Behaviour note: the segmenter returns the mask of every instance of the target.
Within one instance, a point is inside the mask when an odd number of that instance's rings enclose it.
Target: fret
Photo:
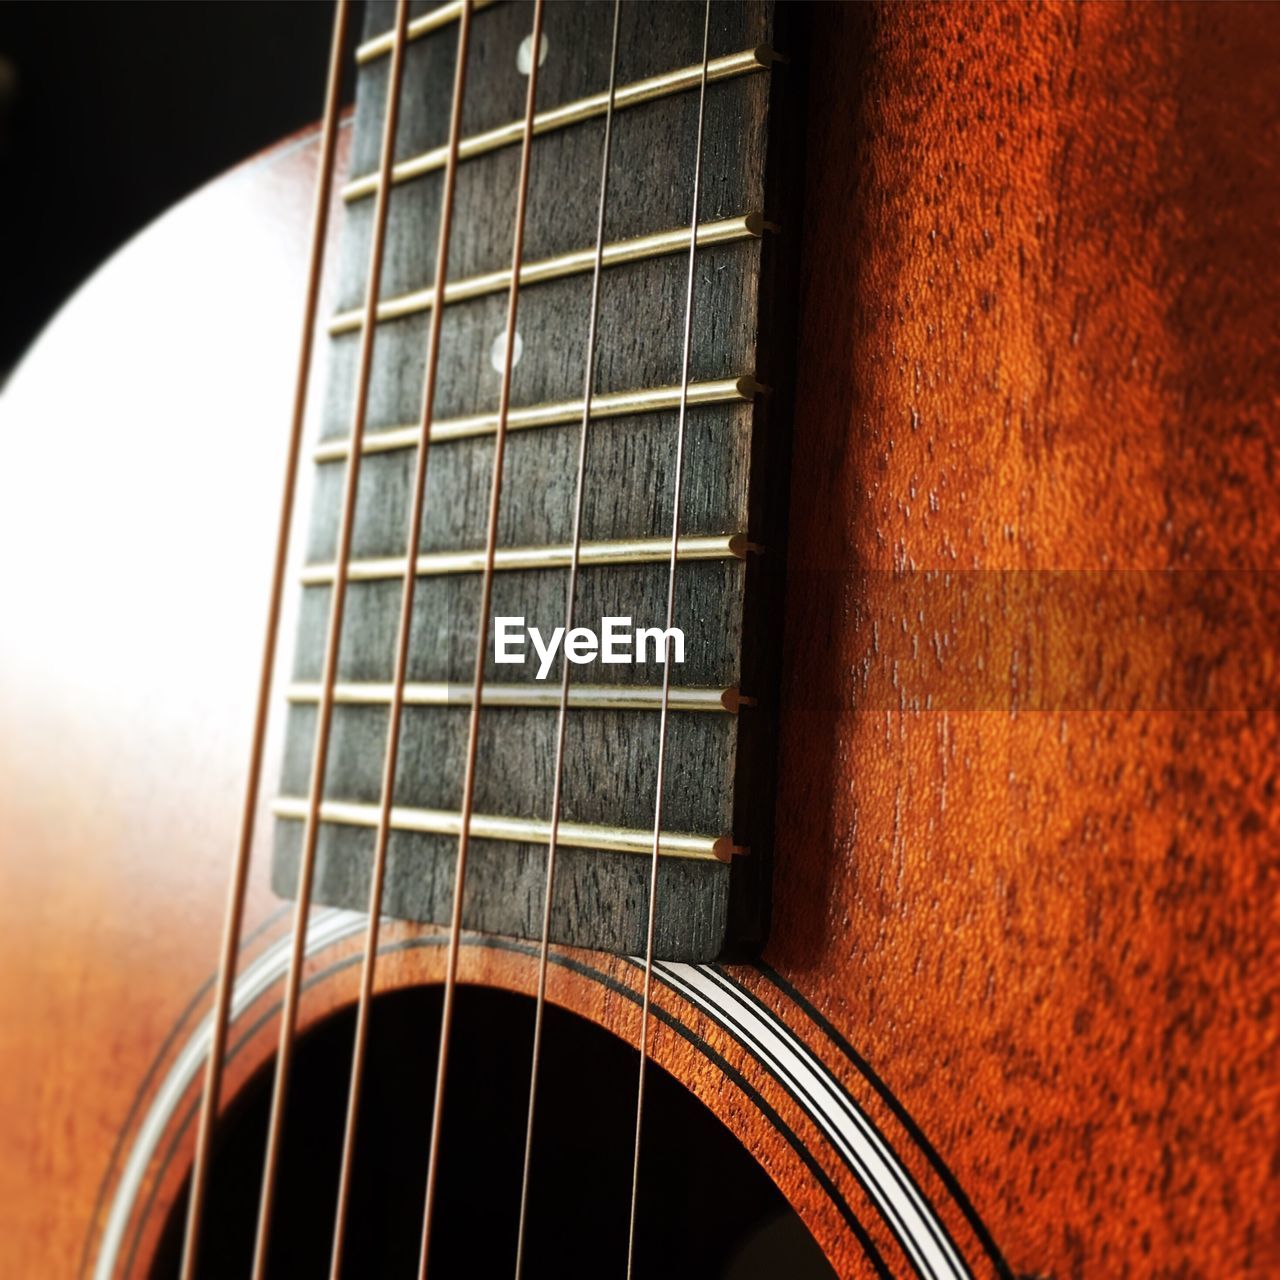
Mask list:
[[[660,687],[576,684],[569,687],[568,706],[583,709],[655,710],[661,707],[662,693]],[[489,683],[483,688],[482,706],[546,708],[558,708],[562,690],[552,681],[537,684]],[[668,696],[671,710],[736,714],[741,707],[753,705],[753,699],[742,697],[736,687],[695,688],[673,686]],[[406,684],[402,695],[407,706],[471,706],[471,689],[455,682],[411,682]],[[392,684],[375,682],[338,682],[333,689],[334,702],[345,705],[386,705],[392,701]],[[289,686],[285,694],[291,703],[307,704],[319,702],[320,684],[297,681]]]
[[[462,0],[451,0],[410,21],[406,33],[406,40],[414,41],[458,20],[462,10]],[[356,60],[359,65],[367,64],[389,53],[393,43],[393,32],[386,31],[377,36],[362,42],[356,50]],[[499,1],[497,0],[472,0],[472,10],[478,12]]]
[[[433,284],[456,7],[427,12],[408,59],[362,459],[315,880],[315,901],[363,910],[375,833],[404,573],[416,575],[383,910],[402,919],[441,921],[449,916],[477,638],[496,616],[518,616],[545,635],[564,624],[573,522],[611,14],[608,6],[565,0],[548,8],[526,228],[521,301],[490,616],[483,628],[478,609],[505,317],[519,132],[511,126],[527,83],[514,66],[531,14],[524,0],[487,7],[473,27],[453,237],[443,293],[440,359],[422,523],[415,540],[407,528]],[[765,170],[773,99],[785,81],[771,2],[714,0],[695,307],[675,592],[686,661],[672,672],[661,826],[701,842],[702,855],[660,858],[656,955],[703,960],[759,929],[759,892],[767,868],[769,783],[753,781],[774,740],[768,694],[777,612],[767,588],[782,559],[770,513],[784,484],[776,404],[764,385],[785,381],[785,360],[761,341],[775,317],[774,263],[795,238],[776,195],[799,185]],[[624,2],[594,388],[591,396],[574,624],[598,629],[602,617],[631,617],[633,629],[663,626],[670,571],[675,436],[681,403],[681,358],[703,10],[700,3],[647,4]],[[643,949],[664,667],[654,663],[583,665],[569,683],[552,941],[631,953]],[[291,892],[301,843],[296,798],[307,793],[317,717],[322,637],[333,591],[337,500],[351,455],[349,416],[372,214],[369,182],[388,63],[373,52],[360,70],[347,206],[291,679],[272,877],[277,892]],[[463,907],[465,927],[536,938],[540,931],[563,657],[558,649],[542,681],[529,666],[498,665],[487,642],[471,850]],[[367,50],[387,27],[388,5],[372,0],[366,10]],[[718,845],[752,846],[746,858],[704,856]]]
[[[670,539],[654,538],[581,544],[578,562],[584,566],[665,563],[670,557]],[[678,539],[677,556],[682,561],[741,559],[761,549],[748,541],[744,533],[725,535],[686,536]],[[573,555],[571,544],[541,547],[501,547],[496,550],[494,564],[501,571],[567,568]],[[414,570],[419,577],[482,572],[486,557],[483,548],[462,551],[426,553],[417,557]],[[347,571],[348,581],[362,582],[403,577],[408,562],[403,556],[372,560],[352,560]],[[335,567],[330,564],[306,565],[299,576],[306,586],[326,585],[334,581]]]
[[[682,390],[678,385],[640,390],[594,394],[591,399],[590,416],[594,420],[674,409],[680,404]],[[692,383],[685,391],[689,405],[746,403],[768,390],[749,375],[734,378]],[[514,408],[509,411],[507,429],[511,431],[579,423],[584,412],[582,399]],[[432,444],[489,435],[497,429],[497,413],[483,413],[432,423],[428,436]],[[391,452],[416,447],[421,439],[421,428],[416,425],[381,429],[362,438],[362,452],[366,454]],[[317,463],[344,460],[351,452],[348,438],[322,442],[312,453]]]
[[[733,558],[682,562],[677,573],[677,595],[686,642],[685,660],[679,670],[679,683],[693,686],[758,688],[757,672],[743,665],[738,639],[750,562]],[[467,683],[478,628],[479,574],[469,573],[420,577],[417,581],[409,681]],[[345,626],[337,679],[348,682],[388,682],[392,676],[392,657],[402,577],[351,582],[348,589],[351,615]],[[604,617],[631,616],[633,628],[658,626],[663,618],[668,565],[664,560],[630,565],[584,565],[579,573],[576,608],[579,625],[600,626]],[[493,616],[520,616],[546,636],[564,623],[566,569],[550,568],[495,575]],[[331,586],[323,584],[303,587],[292,680],[312,683],[320,678],[322,651],[313,633],[327,609]],[[661,683],[660,665],[596,664],[574,672],[584,683],[621,685]],[[532,678],[530,673],[495,663],[489,642],[487,679],[498,682]],[[559,680],[561,658],[558,652],[548,679]]]
[[[568,945],[637,954],[644,951],[643,907],[647,896],[648,861],[643,857],[560,845],[553,910],[558,939]],[[472,849],[465,908],[466,927],[505,936],[538,938],[547,849],[544,844],[525,841],[477,840]],[[727,898],[711,889],[733,870],[749,865],[754,853],[728,864],[715,859],[659,858],[659,893],[667,904],[689,904],[679,912],[664,912],[657,921],[657,945],[664,954],[717,952],[728,926]],[[388,915],[423,923],[447,918],[453,888],[450,861],[458,837],[392,829],[389,848],[385,901]],[[315,888],[316,901],[353,905],[367,891],[374,831],[368,827],[322,822]],[[285,898],[292,893],[302,824],[292,819],[277,819],[275,858],[272,867],[272,890]]]
[[[645,855],[652,853],[653,831],[562,821],[558,825],[558,841],[567,847]],[[472,813],[469,828],[471,836],[482,839],[549,845],[551,831],[549,822],[519,817]],[[685,833],[662,832],[658,849],[661,856],[724,862],[746,852],[726,836],[703,836]],[[392,830],[455,836],[462,830],[460,812],[394,807],[391,816]],[[377,827],[378,806],[327,800],[321,807],[321,821],[359,827]],[[296,820],[306,817],[306,800],[298,798],[283,797],[274,801],[273,810],[277,817]]]
[[[590,430],[581,536],[586,543],[655,538],[669,542],[673,493],[669,443],[678,415],[670,409],[595,421]],[[527,492],[537,486],[537,498],[504,505],[500,514],[499,547],[554,546],[572,541],[572,509],[580,421],[510,434],[507,444],[504,483],[511,492]],[[697,405],[689,410],[688,455],[695,482],[686,487],[681,524],[686,535],[714,535],[746,527],[749,469],[745,449],[759,401]],[[468,436],[433,447],[418,552],[470,550],[485,544],[484,485],[492,455],[492,436]],[[404,557],[413,449],[364,454],[352,556],[358,560]],[[335,556],[336,522],[330,514],[346,467],[341,459],[317,466],[312,498],[317,514],[307,540],[304,564],[329,563]],[[647,479],[645,486],[612,483],[620,465]]]
[[[615,116],[613,127],[616,161],[611,168],[611,196],[606,215],[606,242],[628,239],[666,228],[688,228],[691,175],[678,168],[656,188],[651,181],[653,147],[681,149],[692,146],[698,95],[685,93]],[[581,174],[598,161],[604,121],[597,119],[577,127],[534,138],[526,263],[594,245],[595,211],[584,187],[561,183],[561,173]],[[454,281],[511,265],[505,227],[513,214],[512,189],[520,148],[512,147],[473,159],[459,169],[456,205],[467,231],[452,245],[447,279]],[[766,208],[751,169],[761,162],[751,156],[760,139],[749,110],[773,77],[740,77],[714,86],[707,103],[708,118],[715,131],[733,136],[750,165],[718,167],[707,175],[699,221],[710,222],[760,209],[776,220],[778,210]],[[396,222],[414,222],[421,228],[422,242],[394,235],[380,291],[384,298],[426,287],[434,276],[434,259],[426,247],[438,213],[442,173],[437,171],[393,188],[391,215]],[[350,310],[362,301],[365,281],[356,269],[343,270],[335,299],[336,310]],[[358,243],[368,244],[373,205],[365,199],[346,206],[343,219]]]
[[[532,17],[532,0],[505,0],[473,16],[468,88],[463,105],[462,138],[473,138],[523,119],[525,76],[516,70],[516,51],[528,35]],[[612,7],[594,0],[558,0],[545,8],[543,24],[549,54],[540,66],[537,110],[541,112],[599,94],[607,90]],[[697,0],[664,0],[661,5],[642,0],[623,0],[616,84],[621,87],[699,63],[701,58],[701,18]],[[406,161],[445,144],[449,85],[457,26],[451,23],[408,45],[405,77],[414,90],[404,96],[395,160]],[[777,40],[765,6],[753,0],[713,0],[712,57],[720,57],[766,45],[787,54],[787,39]],[[384,98],[389,59],[379,58],[361,67],[358,78],[358,112],[377,113]],[[368,131],[357,128],[348,179],[367,175],[377,168],[377,152]],[[680,102],[696,109],[697,88],[615,113],[615,127],[654,110],[665,110]],[[737,86],[766,86],[772,75],[750,73],[716,83],[709,95],[709,103]],[[603,126],[599,115],[574,127],[538,136],[539,145],[587,135]],[[393,24],[393,6],[385,0],[365,0],[374,33],[382,33]],[[518,144],[487,153],[488,159],[508,157],[513,166],[520,150]],[[460,181],[475,163],[475,159],[462,163]],[[396,187],[405,191],[420,185],[421,179]],[[739,118],[753,126],[754,116]],[[349,212],[366,202],[348,204]],[[574,169],[588,181],[586,169]],[[725,173],[734,166],[715,166]]]
[[[682,227],[608,244],[603,249],[603,264],[609,266],[640,261],[688,250],[689,228]],[[520,274],[521,287],[590,272],[594,269],[595,249],[590,247],[551,258],[522,264]],[[766,230],[777,231],[778,226],[766,221],[762,214],[754,212],[698,226],[696,241],[700,247],[760,238]],[[509,268],[445,284],[444,303],[450,304],[508,291],[511,279]],[[434,303],[434,289],[427,288],[379,302],[376,313],[379,323],[430,310]],[[329,324],[329,333],[334,336],[358,331],[363,325],[363,308],[353,308],[336,314]]]
[[[698,63],[617,87],[615,95],[615,112],[698,88],[703,67]],[[534,122],[534,135],[542,135],[603,116],[608,104],[608,92],[601,92],[537,113]],[[770,47],[763,45],[713,59],[707,67],[709,82],[717,82],[754,72],[767,70],[779,57]],[[523,135],[524,120],[514,120],[482,134],[462,139],[459,150],[460,160],[467,160],[517,144]],[[396,164],[392,172],[392,183],[400,184],[444,168],[446,148],[437,147]],[[370,173],[348,183],[341,189],[344,200],[351,202],[366,198],[376,192],[378,185],[377,173]]]
[[[677,386],[681,377],[678,314],[682,306],[683,255],[675,253],[610,267],[601,277],[598,388]],[[512,403],[518,405],[577,399],[582,395],[583,323],[590,297],[590,271],[542,283],[522,294],[519,331],[523,350],[513,374]],[[756,300],[748,288],[770,239],[751,238],[701,249],[707,281],[697,302],[697,324],[716,338],[694,353],[691,381],[717,381],[758,367],[754,336],[758,319]],[[443,308],[442,369],[435,413],[441,420],[468,415],[480,404],[496,405],[499,380],[493,357],[504,327],[505,295],[492,293]],[[371,432],[417,421],[430,311],[422,311],[377,326],[369,418]],[[334,387],[323,410],[321,436],[325,440],[348,435],[349,425],[341,391],[354,375],[359,332],[336,336],[330,346],[330,374]],[[645,341],[634,341],[637,299],[643,299]]]
[[[656,773],[652,740],[661,714],[656,707],[571,707],[568,712],[562,817],[572,822],[652,830]],[[550,790],[558,707],[487,705],[479,719],[483,755],[478,760],[475,803],[477,812],[517,814],[540,820],[550,819]],[[733,829],[732,776],[740,727],[760,711],[753,707],[749,715],[687,711],[668,718],[668,753],[671,766],[700,782],[697,788],[664,779],[664,828],[719,834]],[[400,806],[448,811],[460,808],[470,706],[465,701],[407,705],[403,712],[394,804]],[[387,703],[342,703],[334,707],[332,756],[326,779],[325,797],[366,804],[380,803],[382,760],[374,749],[389,724]],[[303,796],[312,760],[307,750],[319,711],[314,702],[289,702],[287,711],[288,737],[279,795]]]

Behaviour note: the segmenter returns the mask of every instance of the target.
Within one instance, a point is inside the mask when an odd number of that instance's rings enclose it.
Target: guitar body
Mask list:
[[[813,13],[773,912],[768,941],[758,958],[656,969],[653,1059],[740,1142],[840,1276],[1268,1276],[1280,1269],[1274,1220],[1277,759],[1280,509],[1276,504],[1280,22],[1253,6],[826,6]],[[144,1277],[172,1240],[171,1214],[191,1160],[202,1039],[243,775],[299,315],[315,138],[289,141],[193,196],[112,259],[57,319],[4,391],[0,510],[6,601],[0,648],[0,1268],[6,1276]],[[290,912],[270,891],[266,853],[252,874],[225,1096],[243,1097],[271,1061]],[[638,1038],[641,967],[627,958],[554,947],[550,1001],[628,1045]],[[299,1026],[319,1031],[355,999],[361,922],[337,910],[314,919]],[[438,932],[388,922],[377,989],[389,997],[439,983],[445,959]],[[473,935],[461,949],[463,984],[531,995],[537,983],[536,946]],[[1196,617],[1179,631],[1149,621],[1170,600]]]

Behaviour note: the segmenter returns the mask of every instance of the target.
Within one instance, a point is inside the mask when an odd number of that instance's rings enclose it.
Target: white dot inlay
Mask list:
[[[503,374],[506,351],[506,335],[504,330],[496,336],[490,350],[490,362],[493,369],[499,374]],[[515,333],[511,365],[513,369],[519,364],[523,353],[523,342],[518,329]]]
[[[530,74],[532,67],[531,53],[532,47],[532,35],[526,35],[518,48],[516,62],[519,73],[526,76]],[[543,34],[540,39],[538,63],[540,67],[545,64],[548,54],[549,45],[547,36]]]

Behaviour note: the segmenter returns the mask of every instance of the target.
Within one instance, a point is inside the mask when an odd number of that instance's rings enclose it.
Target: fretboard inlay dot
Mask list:
[[[769,832],[753,822],[756,760],[768,754],[769,713],[754,704],[768,679],[771,613],[761,588],[772,560],[761,512],[769,481],[763,432],[771,399],[759,384],[765,291],[776,197],[764,171],[774,67],[773,4],[713,2],[689,383],[682,386],[681,361],[703,11],[701,3],[646,5],[623,3],[575,615],[588,628],[610,615],[661,627],[670,572],[675,442],[684,398],[688,403],[673,616],[686,637],[684,664],[673,666],[664,776],[657,957],[706,960],[757,927],[733,901],[738,881],[757,883]],[[406,525],[416,457],[457,22],[450,6],[413,21],[389,218],[321,820],[314,900],[363,908],[377,818],[399,604],[412,541],[417,574],[384,906],[386,914],[440,922],[449,911],[476,638],[498,387],[506,360],[506,311],[521,103],[531,65],[530,4],[476,5],[421,530],[412,540]],[[546,8],[505,458],[464,916],[467,926],[536,938],[539,932],[562,656],[540,683],[526,667],[493,663],[492,616],[521,617],[547,635],[564,621],[576,485],[612,7],[570,0]],[[567,717],[553,940],[632,953],[643,948],[663,666],[598,663],[574,669]],[[296,876],[318,702],[323,637],[333,589],[337,505],[350,455],[351,407],[376,180],[370,180],[388,78],[380,37],[392,20],[387,0],[368,3],[340,275],[293,669],[273,882],[287,896]]]

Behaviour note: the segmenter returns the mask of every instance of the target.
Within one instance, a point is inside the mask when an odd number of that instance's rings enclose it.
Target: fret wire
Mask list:
[[[652,853],[653,834],[650,830],[561,821],[557,840],[565,846],[646,856]],[[470,813],[469,836],[492,841],[549,845],[551,837],[551,823],[545,820],[505,815]],[[725,862],[745,853],[728,835],[711,836],[665,831],[659,836],[662,857]],[[459,837],[463,827],[463,812],[398,806],[391,810],[391,827],[397,831]],[[375,828],[379,821],[379,805],[326,799],[320,808],[321,821],[336,825]],[[303,820],[307,802],[301,798],[281,797],[273,803],[274,816],[287,820]]]
[[[462,815],[455,864],[444,978],[439,1051],[433,1100],[418,1280],[426,1280],[439,1168],[440,1139],[457,982],[464,886],[468,859],[471,817],[474,799],[481,699],[485,672],[486,642],[494,576],[508,414],[510,401],[532,147],[544,9],[544,0],[535,0],[529,47],[535,52],[530,61],[513,234],[512,259],[501,386],[492,465],[492,473],[476,647],[472,705],[470,711],[461,810]],[[388,189],[385,174],[379,186],[380,194]]]
[[[686,250],[689,242],[689,228],[681,227],[607,244],[604,248],[604,265],[611,266],[646,260]],[[698,248],[762,237],[765,231],[778,231],[778,227],[757,210],[746,214],[703,224],[697,230]],[[595,254],[594,247],[521,264],[519,281],[522,287],[586,273],[594,268]],[[512,270],[503,269],[445,284],[444,305],[450,305],[509,290]],[[377,306],[377,322],[382,323],[430,310],[436,298],[433,286],[388,299]],[[351,309],[334,314],[327,331],[333,336],[358,331],[364,323],[364,309]]]
[[[294,918],[280,1020],[280,1030],[268,1122],[251,1280],[264,1280],[288,1087],[290,1078],[319,829],[319,813],[326,775],[333,705],[331,691],[335,683],[344,612],[347,565],[354,528],[360,461],[359,447],[364,430],[373,363],[374,313],[383,266],[390,186],[384,182],[377,198],[366,288],[367,323],[361,338],[354,399],[351,436],[355,452],[345,473],[337,541],[337,560],[326,630],[322,682],[302,850],[299,862]],[[404,33],[407,26],[407,0],[396,0],[396,30],[381,140],[381,172],[389,176],[393,159],[404,65]]]
[[[348,0],[336,0],[312,210],[306,288],[290,424],[255,707],[254,724],[237,843],[232,865],[220,947],[208,1051],[199,1111],[184,1228],[179,1280],[194,1280],[203,1221],[213,1132],[219,1110],[223,1069],[254,832],[258,808],[264,750],[296,492],[329,219],[341,103],[343,53],[350,10]]]
[[[653,538],[583,543],[580,550],[581,563],[595,565],[622,565],[664,562],[671,552],[670,539]],[[494,549],[493,568],[500,571],[512,571],[568,567],[573,557],[572,543],[537,547],[512,547]],[[741,559],[761,549],[740,533],[729,535],[687,535],[679,538],[678,555],[683,560]],[[485,572],[488,549],[423,553],[416,558],[415,571],[419,576]],[[404,556],[350,561],[346,575],[349,581],[370,581],[402,577],[408,562]],[[335,565],[319,564],[305,567],[299,580],[306,586],[326,585],[334,581]]]
[[[659,722],[651,864],[649,877],[643,986],[640,1016],[639,1053],[626,1272],[627,1280],[633,1280],[634,1270],[643,1116],[645,1103],[657,903],[668,716],[670,707],[671,663],[663,666],[662,703]],[[709,53],[711,0],[705,0],[701,86],[699,93],[693,173],[682,361],[682,389],[688,386],[690,376],[697,239]],[[676,582],[688,397],[682,393],[677,427],[665,629],[670,631],[674,623]]]
[[[569,692],[568,706],[584,709],[652,710],[660,705],[661,690],[659,686],[575,684]],[[483,686],[481,705],[508,708],[554,708],[560,706],[561,690],[558,685],[518,684],[494,681]],[[685,686],[671,690],[671,706],[677,710],[736,714],[741,707],[755,705],[752,699],[742,696],[736,686],[706,687]],[[404,704],[418,706],[471,706],[471,689],[452,682],[405,682],[402,695]],[[337,682],[332,695],[338,705],[383,705],[392,702],[394,684],[377,682]],[[319,702],[320,685],[300,680],[287,687],[287,699],[292,703],[303,705]]]
[[[698,87],[704,70],[700,63],[633,82],[618,89],[615,98],[615,110],[645,103]],[[608,105],[608,94],[604,91],[539,113],[534,119],[534,134],[540,135],[568,127],[603,115]],[[707,69],[709,81],[720,81],[770,68],[774,62],[783,60],[768,45],[763,45],[716,58]],[[513,121],[462,141],[460,156],[463,161],[507,147],[521,140],[524,121]],[[399,184],[440,169],[444,163],[443,148],[438,147],[396,164],[391,182]],[[378,175],[368,174],[349,182],[343,189],[343,199],[350,202],[373,195],[378,187]]]
[[[568,710],[572,699],[570,662],[562,660],[562,675],[557,720],[551,817],[545,874],[529,1089],[514,1272],[515,1280],[523,1277],[537,1093],[545,1011],[551,922],[557,854],[562,835],[561,816],[564,758]],[[614,0],[608,95],[606,105],[592,283],[588,320],[581,419],[576,473],[571,560],[566,585],[565,636],[574,630],[576,591],[582,544],[582,525],[591,403],[593,396],[600,290],[604,261],[604,235],[614,114],[616,107],[616,79],[621,3]]]
[[[594,420],[643,414],[678,408],[681,388],[677,386],[598,394],[592,396],[589,417]],[[748,374],[735,378],[690,383],[688,401],[692,405],[747,403],[769,390]],[[583,414],[583,400],[577,399],[509,409],[507,430],[525,430],[579,422]],[[430,441],[436,443],[491,435],[497,427],[497,413],[481,413],[431,423]],[[365,454],[392,452],[416,446],[421,438],[420,425],[384,428],[365,435],[361,445]],[[319,463],[341,460],[350,455],[350,441],[346,437],[320,442],[312,456]]]
[[[340,1280],[346,1215],[350,1193],[360,1098],[368,1034],[368,1019],[377,958],[403,709],[405,700],[417,575],[405,573],[398,621],[392,681],[388,694],[389,713],[382,769],[382,781],[366,911],[366,927],[352,1056],[334,1232],[331,1251],[330,1280]],[[449,152],[445,168],[435,266],[435,289],[439,295],[445,288],[453,221],[457,170],[472,15],[470,0],[461,0],[449,132]],[[434,306],[429,327],[412,494],[406,530],[406,555],[414,554],[426,504],[426,484],[431,438],[427,426],[434,416],[443,308]],[[352,442],[358,451],[362,442],[357,438]],[[337,698],[336,687],[331,687],[330,696]]]
[[[450,0],[450,3],[443,4],[411,21],[406,33],[407,42],[413,42],[460,19],[464,5],[464,0]],[[361,43],[356,50],[356,63],[362,65],[371,62],[390,52],[394,32],[388,31]],[[491,7],[498,0],[470,0],[472,13]]]

